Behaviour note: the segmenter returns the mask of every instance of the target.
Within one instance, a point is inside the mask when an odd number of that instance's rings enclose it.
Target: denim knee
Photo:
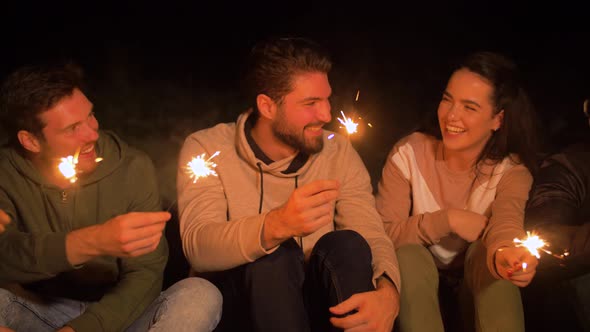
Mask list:
[[[211,283],[205,279],[194,277],[190,277],[179,281],[164,291],[162,295],[164,299],[160,309],[161,316],[156,326],[165,331],[165,326],[171,327],[176,325],[175,329],[179,330],[177,325],[180,321],[185,328],[195,331],[202,331],[211,330],[218,324],[221,317],[222,307],[222,296],[219,290]]]
[[[302,249],[296,244],[294,240],[289,240],[282,244],[272,253],[262,257],[253,262],[246,264],[245,268],[246,280],[257,280],[260,276],[263,280],[272,281],[267,278],[271,276],[275,279],[287,279],[303,280],[303,275],[304,257]]]
[[[6,319],[6,313],[8,306],[15,301],[16,297],[14,294],[7,290],[2,288],[0,288],[0,326],[4,326],[7,324]]]
[[[337,255],[349,259],[352,257],[357,258],[361,262],[368,262],[372,261],[372,256],[370,247],[365,239],[358,233],[352,230],[340,230],[327,233],[320,238],[314,247],[312,254],[313,255],[321,252],[322,255],[329,256]]]

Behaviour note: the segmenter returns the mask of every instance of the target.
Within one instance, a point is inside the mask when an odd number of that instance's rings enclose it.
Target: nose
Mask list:
[[[457,108],[453,105],[448,108],[447,117],[448,120],[455,120],[457,116]]]
[[[99,137],[98,130],[98,125],[96,121],[92,122],[93,121],[87,121],[82,127],[83,130],[81,131],[80,136],[84,141],[89,142],[93,142],[97,141]]]
[[[325,123],[329,123],[331,120],[331,105],[328,99],[319,107],[317,114],[317,119]]]

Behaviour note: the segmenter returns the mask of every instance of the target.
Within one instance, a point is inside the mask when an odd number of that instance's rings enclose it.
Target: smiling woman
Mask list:
[[[526,286],[534,277],[537,260],[524,249],[515,247],[512,239],[523,236],[523,212],[532,180],[531,171],[534,167],[534,149],[535,133],[532,129],[532,108],[524,91],[519,84],[515,65],[508,59],[498,54],[483,52],[471,55],[455,69],[447,84],[438,107],[438,130],[430,134],[417,132],[400,140],[390,152],[379,183],[376,203],[387,231],[396,246],[403,288],[400,301],[400,330],[438,331],[459,329],[453,324],[477,324],[482,330],[524,331],[524,320],[518,287]],[[474,304],[465,303],[466,312],[472,312],[475,303],[476,309],[472,317],[445,316],[445,309],[452,313],[459,312],[452,308],[439,309],[438,292],[439,286],[443,294],[452,295],[451,299],[460,293],[470,295]],[[448,302],[449,298],[444,297],[442,303]]]

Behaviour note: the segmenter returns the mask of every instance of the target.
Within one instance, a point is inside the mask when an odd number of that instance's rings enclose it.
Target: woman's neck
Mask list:
[[[446,150],[443,145],[442,152],[442,156],[445,164],[449,170],[454,171],[465,171],[471,169],[475,164],[477,160],[478,155],[476,154],[467,153],[463,151],[452,151]]]

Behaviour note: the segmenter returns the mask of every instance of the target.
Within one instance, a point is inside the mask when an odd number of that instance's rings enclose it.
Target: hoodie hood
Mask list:
[[[128,147],[116,134],[110,131],[100,131],[98,140],[96,146],[97,156],[103,159],[92,173],[80,176],[78,180],[79,185],[84,185],[96,182],[107,176],[117,169],[121,165]],[[13,166],[17,169],[20,174],[34,182],[40,185],[47,186],[53,186],[44,178],[31,161],[19,153],[14,149],[3,149],[1,153],[5,155]]]

